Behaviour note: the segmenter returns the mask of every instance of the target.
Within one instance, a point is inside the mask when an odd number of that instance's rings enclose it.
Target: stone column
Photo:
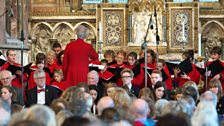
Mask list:
[[[6,43],[5,36],[5,0],[0,0],[0,45]]]

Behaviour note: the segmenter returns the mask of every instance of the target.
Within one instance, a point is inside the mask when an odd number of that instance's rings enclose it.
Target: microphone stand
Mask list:
[[[144,38],[144,43],[142,45],[142,49],[144,49],[144,65],[145,69],[144,67],[145,73],[144,71],[145,81],[144,79],[145,83],[145,87],[147,87],[147,76],[148,78],[147,73],[147,42],[146,41],[147,37],[150,27],[150,25],[152,20],[152,16],[151,14],[149,21],[147,29],[146,34]]]
[[[207,59],[208,55],[206,50],[205,55],[205,72],[206,70],[205,74],[206,72],[205,77],[205,90],[207,90],[208,80],[208,57]]]
[[[156,52],[157,50],[156,57],[156,67],[158,67],[158,63],[159,51],[158,47],[159,45],[160,38],[158,34],[158,24],[157,13],[156,4],[156,0],[154,0],[154,14],[155,20],[155,24],[156,30],[155,28],[156,32]]]

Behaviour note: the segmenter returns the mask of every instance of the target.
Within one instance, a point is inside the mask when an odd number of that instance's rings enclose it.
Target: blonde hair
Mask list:
[[[116,107],[128,108],[131,102],[131,99],[127,92],[126,93],[125,89],[118,87],[116,87],[115,90],[113,90],[110,95],[110,96],[113,100],[115,104]]]
[[[220,80],[216,79],[211,79],[213,80],[210,80],[209,84],[209,88],[216,87],[218,87],[218,93],[217,96],[219,100],[223,95],[223,91],[222,86]]]

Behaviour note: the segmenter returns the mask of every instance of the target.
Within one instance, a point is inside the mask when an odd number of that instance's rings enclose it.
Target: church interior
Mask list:
[[[143,43],[147,43],[147,47],[155,50],[159,54],[160,58],[167,60],[175,60],[180,58],[179,54],[188,49],[193,49],[196,56],[202,59],[205,57],[207,51],[213,47],[216,46],[224,47],[224,4],[222,0],[33,0],[29,1],[19,0],[2,0],[0,12],[1,16],[0,33],[1,38],[0,43],[2,45],[1,49],[14,48],[18,48],[19,51],[23,42],[24,49],[25,61],[29,62],[35,60],[35,55],[39,52],[47,52],[52,49],[53,43],[58,42],[65,48],[66,44],[72,40],[76,39],[75,29],[82,24],[89,28],[89,35],[86,41],[92,44],[97,51],[103,53],[104,51],[109,49],[118,50],[122,47],[127,47],[131,50],[139,52]],[[156,40],[158,36],[160,40]]]

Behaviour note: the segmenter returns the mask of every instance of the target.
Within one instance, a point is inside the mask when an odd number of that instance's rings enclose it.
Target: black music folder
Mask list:
[[[166,62],[166,64],[171,75],[174,75],[174,73],[173,69],[175,68],[179,68],[181,72],[179,75],[187,74],[191,72],[193,70],[192,65],[190,59],[186,59],[183,61],[178,64],[179,63]]]
[[[210,77],[213,77],[218,74],[224,70],[224,66],[222,65],[221,61],[217,60],[215,61],[214,61],[209,65],[207,67],[208,71],[211,71]],[[196,68],[199,72],[200,74],[204,76],[206,71],[206,69],[204,68],[196,67]]]
[[[21,66],[9,65],[7,69],[8,70],[12,72],[12,74],[16,74],[16,71],[20,70],[21,72],[22,67]],[[31,63],[27,64],[27,65],[23,67],[24,73],[28,73],[30,70],[30,66],[31,68],[32,63]]]

